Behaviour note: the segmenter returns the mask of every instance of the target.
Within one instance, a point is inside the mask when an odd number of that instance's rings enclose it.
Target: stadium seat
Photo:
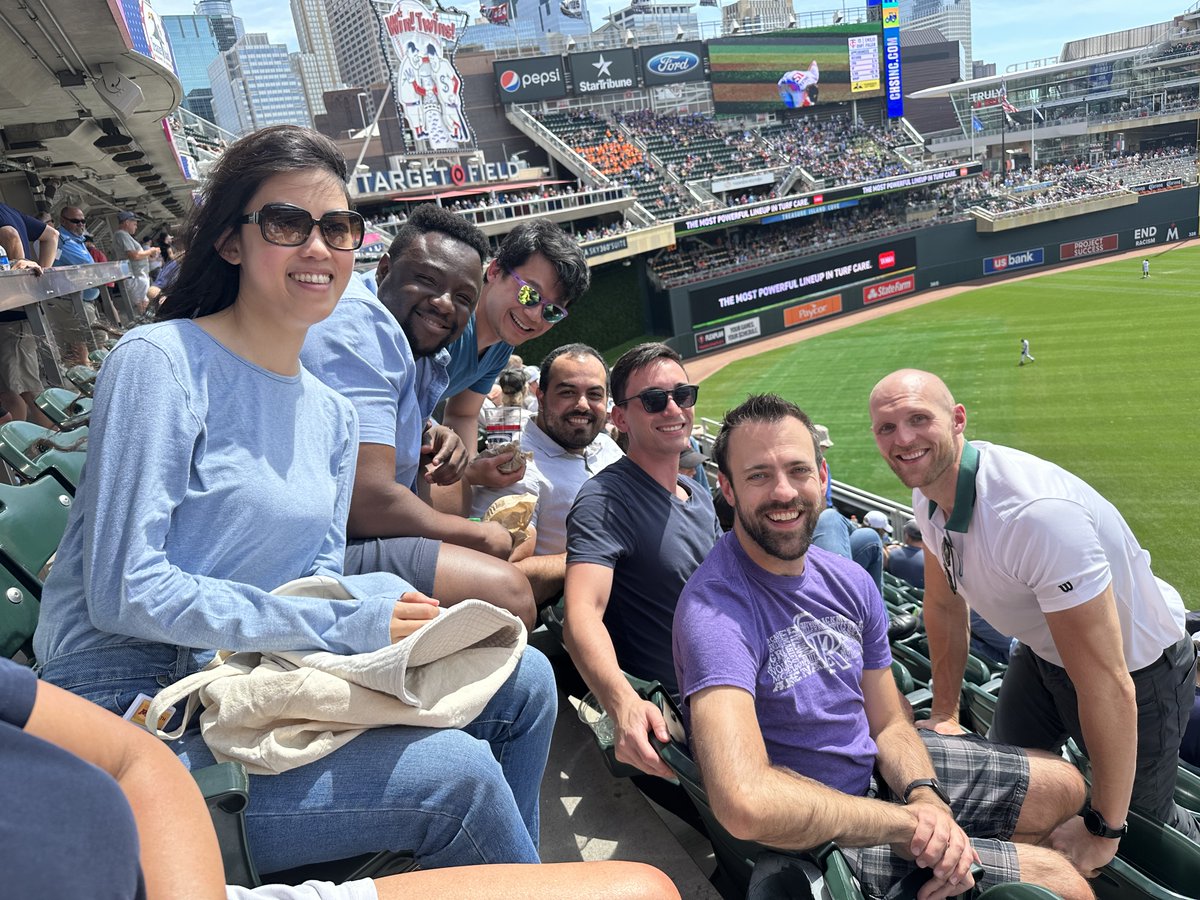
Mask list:
[[[1000,678],[994,678],[984,684],[978,684],[967,681],[963,683],[963,706],[966,712],[964,725],[980,736],[986,736],[994,717],[1001,682]]]
[[[80,393],[91,397],[93,390],[97,372],[89,366],[78,365],[72,367],[66,371],[65,375],[68,380]]]
[[[0,592],[3,596],[0,600],[0,655],[11,660],[21,653],[26,662],[33,663],[31,640],[36,627],[39,610],[39,600],[7,566],[0,565]]]
[[[92,399],[65,388],[57,387],[51,387],[42,392],[36,399],[36,405],[56,426],[60,426],[65,421],[81,414],[90,412],[92,405]]]
[[[1037,885],[1023,883],[1009,883],[993,886],[979,895],[979,900],[1061,900],[1060,896],[1045,888]]]
[[[52,478],[45,477],[23,485],[0,485],[0,564],[6,565],[19,580],[39,598],[49,564],[65,531],[72,499],[60,483]]]
[[[79,483],[84,465],[87,427],[80,427],[67,434],[60,434],[26,421],[12,421],[0,426],[0,458],[7,464],[25,481],[34,481],[49,473],[73,495]]]

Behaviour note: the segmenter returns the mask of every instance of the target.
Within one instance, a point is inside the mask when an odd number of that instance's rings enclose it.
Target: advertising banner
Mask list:
[[[689,299],[693,329],[701,329],[754,312],[837,290],[854,283],[877,280],[880,275],[899,275],[916,266],[915,240],[911,237],[906,237],[807,262],[798,259],[784,274],[778,271],[749,276],[719,285],[699,288],[690,292]]]
[[[882,9],[884,57],[887,109],[889,118],[899,118],[903,116],[903,93],[901,67],[900,32],[900,14],[898,0],[883,0]]]
[[[506,104],[523,103],[562,98],[567,95],[566,80],[560,55],[519,59],[511,59],[493,64],[501,101]]]
[[[457,43],[456,15],[440,8],[435,10],[416,0],[397,0],[384,22],[399,61],[396,88],[397,99],[405,119],[415,139],[436,150],[455,149],[472,143],[472,135],[464,112],[461,93],[462,78],[451,62]]]
[[[1197,219],[1193,219],[1135,228],[1133,232],[1133,247],[1142,247],[1174,242],[1197,237]]]
[[[982,259],[983,275],[991,275],[1004,274],[1011,271],[1044,265],[1044,248],[1038,247]]]
[[[638,86],[636,56],[632,49],[621,48],[594,52],[572,53],[568,58],[575,93],[581,95],[631,90]]]
[[[653,45],[640,48],[639,53],[641,76],[645,85],[652,86],[704,80],[705,45],[700,41]]]
[[[784,324],[785,328],[806,324],[842,312],[842,294],[835,294],[797,306],[784,308]]]
[[[891,299],[914,291],[916,286],[915,275],[910,273],[903,276],[867,286],[863,292],[863,304],[867,305],[876,302]]]
[[[1059,257],[1061,261],[1087,257],[1117,250],[1119,245],[1119,238],[1117,234],[1111,234],[1100,237],[1090,238],[1060,244]]]
[[[697,354],[718,349],[739,342],[761,336],[761,320],[757,317],[751,319],[745,320],[702,332],[695,333],[694,337]]]

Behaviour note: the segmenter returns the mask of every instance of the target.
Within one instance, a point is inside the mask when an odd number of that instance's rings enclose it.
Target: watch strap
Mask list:
[[[1095,836],[1108,839],[1118,839],[1124,837],[1128,830],[1128,823],[1124,823],[1118,828],[1111,827],[1100,812],[1093,808],[1089,801],[1085,806],[1082,812],[1082,816],[1085,826],[1089,832]]]
[[[922,779],[917,779],[908,784],[903,792],[902,798],[904,803],[908,805],[911,794],[919,788],[925,787],[930,788],[948,807],[950,804],[950,799],[940,785],[936,778],[926,778]]]

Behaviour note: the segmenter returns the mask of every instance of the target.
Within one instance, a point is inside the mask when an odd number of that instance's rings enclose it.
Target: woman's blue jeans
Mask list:
[[[247,824],[251,852],[260,873],[383,850],[412,850],[424,868],[491,863],[538,863],[539,793],[557,708],[554,677],[546,657],[529,646],[513,674],[476,719],[462,730],[394,726],[369,730],[323,759],[276,776],[251,776]],[[150,695],[196,668],[194,651],[140,642],[79,651],[54,658],[42,671],[42,678],[121,715],[141,691]],[[215,762],[196,726],[171,745],[189,770]]]

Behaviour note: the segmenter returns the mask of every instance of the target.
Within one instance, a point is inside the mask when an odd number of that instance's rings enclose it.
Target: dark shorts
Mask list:
[[[1029,765],[1027,755],[1018,747],[989,742],[972,735],[947,736],[923,729],[918,731],[928,750],[940,783],[951,799],[951,808],[957,822],[970,837],[986,873],[980,883],[983,889],[999,884],[1020,881],[1020,870],[1015,847],[1009,840],[1014,833],[1029,784]],[[882,898],[893,885],[917,868],[915,863],[894,854],[888,846],[843,849],[867,899]],[[883,800],[895,800],[884,784],[877,794]]]
[[[386,572],[397,575],[412,584],[415,589],[429,596],[433,596],[437,562],[441,545],[440,541],[417,537],[397,537],[359,540],[349,540],[346,547],[344,568],[345,574],[358,574],[374,572]]]
[[[1132,673],[1137,703],[1137,763],[1130,805],[1157,820],[1166,822],[1199,841],[1200,833],[1192,816],[1175,804],[1174,795],[1181,739],[1186,727],[1195,691],[1196,657],[1191,638],[1187,636],[1165,650],[1155,663]],[[1009,670],[1005,674],[989,738],[1057,753],[1069,735],[1087,753],[1079,718],[1075,689],[1065,669],[1039,657],[1021,643],[1011,655]],[[1121,722],[1114,725],[1126,730],[1130,723]]]

